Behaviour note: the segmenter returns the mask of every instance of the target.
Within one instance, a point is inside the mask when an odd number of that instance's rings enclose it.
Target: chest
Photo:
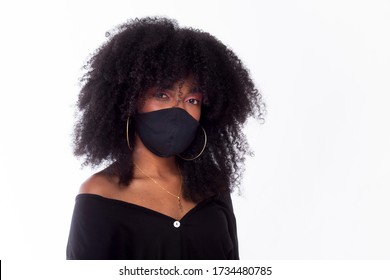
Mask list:
[[[181,219],[196,206],[196,203],[187,199],[183,198],[182,194],[169,192],[153,184],[143,183],[145,184],[134,184],[124,190],[112,192],[109,196],[110,198],[119,200],[146,208],[177,220]]]
[[[121,219],[116,222],[116,226],[112,232],[116,236],[113,240],[114,244],[121,244],[120,254],[127,254],[125,258],[145,259],[149,258],[156,259],[221,259],[230,258],[233,248],[233,241],[230,234],[229,227],[229,221],[224,210],[214,205],[210,204],[197,206],[191,210],[178,221],[158,212],[141,207],[135,206],[125,220]]]

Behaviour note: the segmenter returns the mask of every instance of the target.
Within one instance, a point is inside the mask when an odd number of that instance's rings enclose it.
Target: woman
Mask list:
[[[120,26],[104,45],[99,48],[89,61],[78,102],[79,116],[75,129],[75,155],[84,158],[84,164],[94,166],[105,164],[106,168],[90,177],[82,186],[76,200],[67,248],[67,259],[239,259],[235,219],[229,192],[239,185],[244,157],[248,154],[247,142],[240,129],[249,116],[260,117],[261,96],[256,89],[247,71],[234,53],[210,34],[189,28],[180,28],[175,21],[164,18],[145,18],[130,21]]]

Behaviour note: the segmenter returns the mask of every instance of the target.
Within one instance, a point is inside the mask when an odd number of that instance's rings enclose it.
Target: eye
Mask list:
[[[200,103],[200,101],[199,100],[194,98],[191,98],[187,100],[187,102],[193,105],[199,105]]]
[[[155,93],[154,93],[153,97],[157,99],[164,100],[168,100],[169,98],[168,94],[164,92],[159,91]]]

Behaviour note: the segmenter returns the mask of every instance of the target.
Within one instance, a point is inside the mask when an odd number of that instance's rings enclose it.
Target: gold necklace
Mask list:
[[[169,194],[177,198],[178,200],[178,205],[181,212],[183,212],[183,207],[181,201],[180,194],[182,190],[182,176],[180,170],[181,169],[178,169],[180,174],[180,188],[179,195],[176,195],[170,192],[154,179],[143,171],[134,161],[134,164],[139,171],[145,176],[147,177],[158,186]]]

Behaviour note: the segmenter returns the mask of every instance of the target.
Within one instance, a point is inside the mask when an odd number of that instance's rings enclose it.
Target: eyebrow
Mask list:
[[[190,93],[197,93],[202,94],[198,86],[192,86],[190,89]]]
[[[204,94],[200,91],[198,86],[192,86],[189,93],[193,94],[197,94],[202,95]],[[160,89],[165,90],[175,91],[174,87],[173,86],[169,86],[167,87],[160,87]]]

